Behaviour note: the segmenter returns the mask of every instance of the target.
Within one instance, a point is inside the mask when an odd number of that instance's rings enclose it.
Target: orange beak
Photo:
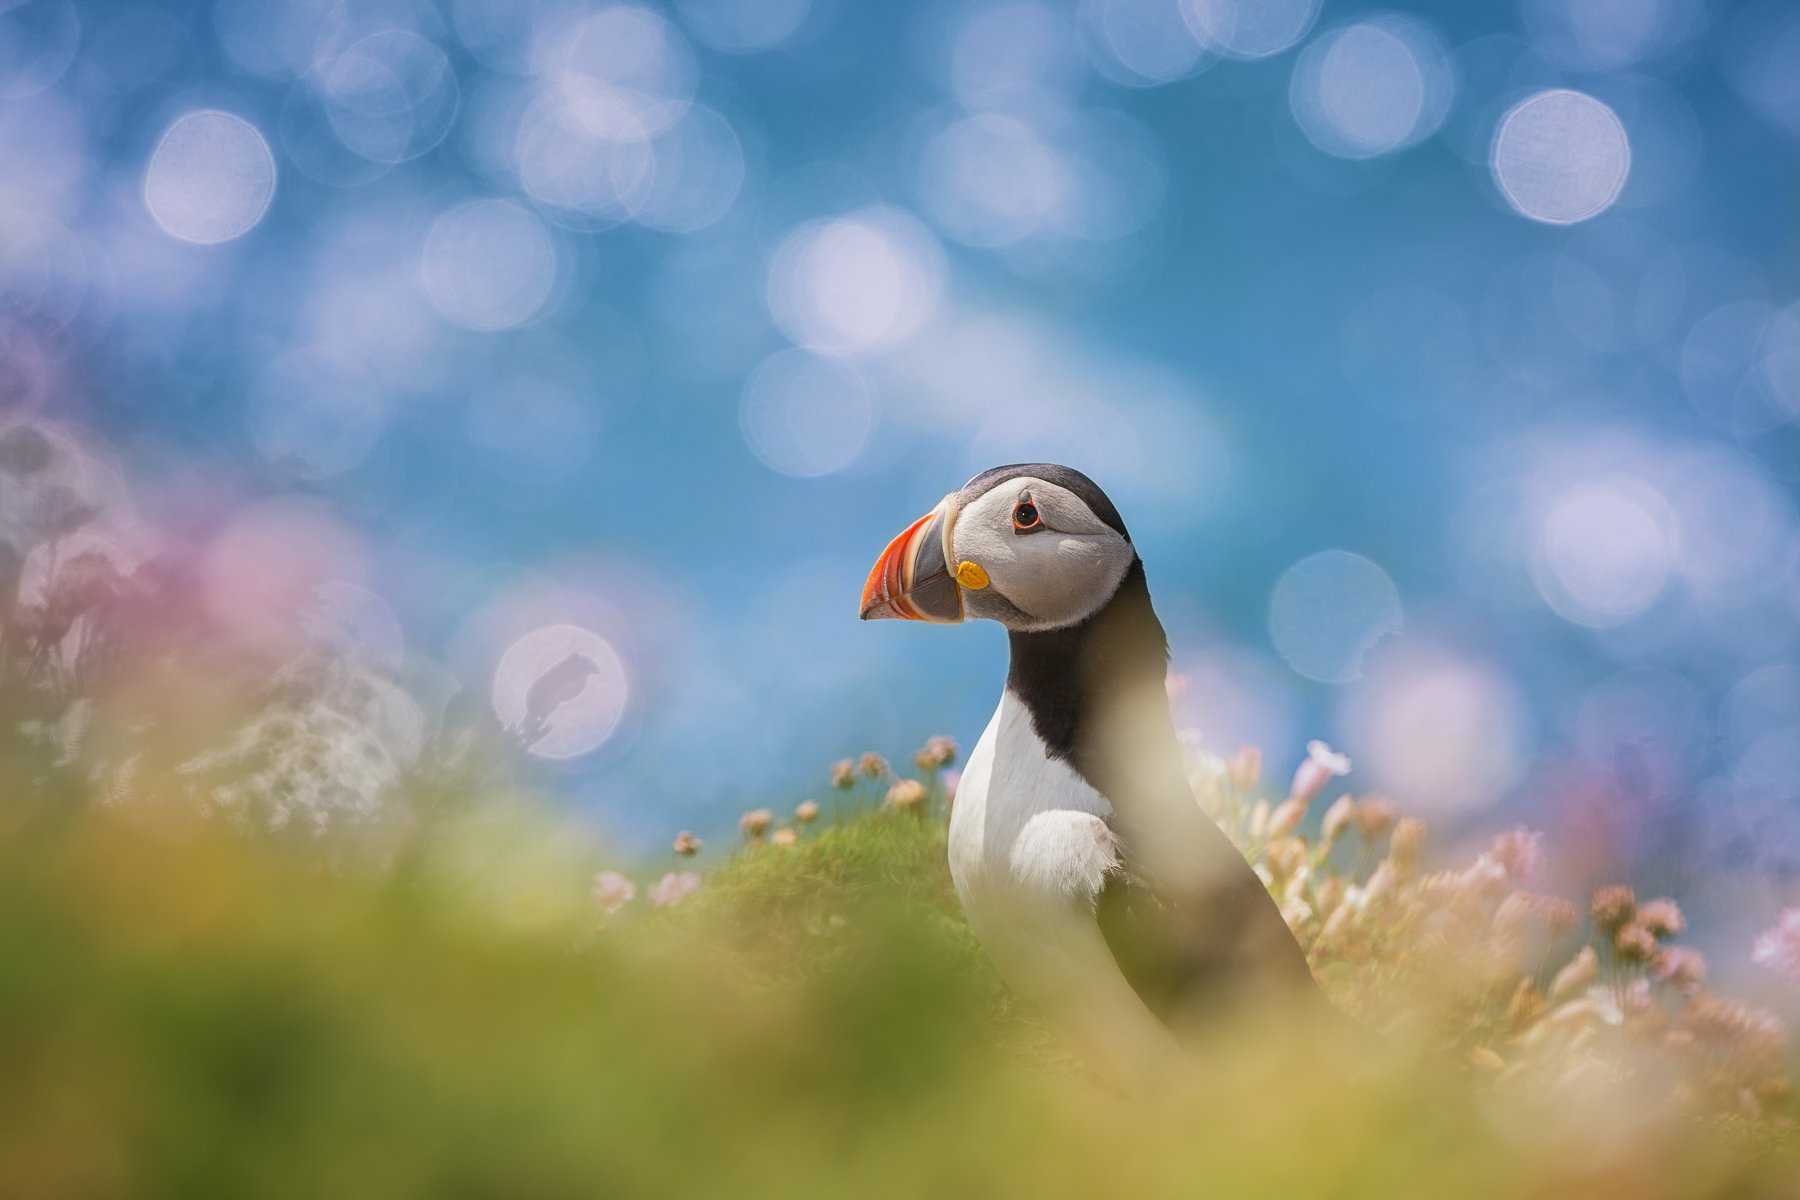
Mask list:
[[[951,572],[945,542],[950,522],[949,501],[945,501],[893,539],[876,562],[863,589],[860,614],[863,620],[893,618],[956,624],[964,619],[961,589]]]

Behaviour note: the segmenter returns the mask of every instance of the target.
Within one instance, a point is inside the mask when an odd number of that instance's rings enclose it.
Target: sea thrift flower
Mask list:
[[[1646,963],[1651,961],[1657,953],[1657,939],[1649,929],[1634,920],[1615,935],[1615,950],[1623,961],[1637,963]]]
[[[1521,936],[1533,923],[1534,910],[1533,897],[1526,893],[1514,891],[1505,897],[1494,914],[1493,925],[1495,932],[1503,936]]]
[[[740,818],[740,829],[747,838],[758,839],[769,830],[773,824],[773,812],[765,807],[744,813]]]
[[[1654,969],[1657,979],[1684,994],[1692,995],[1704,982],[1707,968],[1703,956],[1697,951],[1684,947],[1671,947],[1661,951],[1655,960]]]
[[[1506,894],[1509,878],[1504,870],[1491,856],[1484,853],[1455,878],[1457,889],[1466,896],[1476,900],[1497,903]]]
[[[1598,978],[1598,958],[1592,946],[1583,946],[1572,960],[1554,975],[1548,993],[1551,1003],[1558,1003],[1572,998],[1586,991]]]
[[[1634,891],[1630,887],[1622,885],[1611,885],[1597,889],[1590,899],[1590,913],[1597,928],[1608,934],[1617,933],[1632,919],[1636,911],[1636,899]]]
[[[1318,795],[1333,776],[1346,776],[1352,768],[1348,757],[1335,752],[1322,740],[1313,740],[1308,743],[1307,756],[1297,769],[1290,787],[1290,796],[1309,802]]]
[[[830,773],[831,786],[835,789],[842,790],[847,790],[855,786],[855,763],[849,759],[844,759],[834,764]]]
[[[1495,837],[1490,852],[1512,879],[1519,881],[1529,880],[1537,874],[1542,864],[1542,834],[1521,826]]]
[[[1546,1008],[1545,1000],[1529,979],[1519,979],[1508,1005],[1507,1016],[1508,1024],[1517,1030],[1530,1025],[1542,1016]]]
[[[1308,802],[1295,798],[1289,798],[1274,808],[1269,818],[1267,832],[1271,838],[1284,837],[1292,833],[1300,825],[1306,814]]]
[[[1385,860],[1378,864],[1363,887],[1363,897],[1366,902],[1373,902],[1388,893],[1397,882],[1398,873],[1391,862]]]
[[[701,877],[693,872],[666,872],[650,889],[648,895],[652,904],[658,907],[669,907],[679,903],[701,887]]]
[[[870,778],[877,778],[889,773],[890,767],[886,759],[880,755],[873,752],[866,752],[860,757],[859,768],[864,775]]]
[[[815,801],[807,800],[800,803],[795,809],[795,820],[801,824],[809,824],[817,819],[820,814],[820,807]]]
[[[1340,797],[1329,806],[1324,816],[1322,826],[1322,836],[1327,844],[1335,843],[1349,825],[1354,815],[1355,803],[1348,795]]]
[[[1281,915],[1291,931],[1297,936],[1301,934],[1314,915],[1311,907],[1302,900],[1294,898],[1281,907]]]
[[[676,835],[672,847],[675,854],[684,857],[691,857],[698,853],[702,846],[702,841],[690,831],[683,830]]]
[[[1246,745],[1239,748],[1227,764],[1227,775],[1232,786],[1240,793],[1246,794],[1254,790],[1259,782],[1262,762],[1260,748],[1250,745]]]
[[[1345,896],[1346,886],[1342,877],[1335,874],[1328,874],[1319,883],[1315,892],[1315,908],[1320,916],[1329,916],[1341,904]]]
[[[1287,879],[1300,870],[1306,859],[1306,845],[1297,838],[1283,836],[1271,841],[1265,849],[1264,858],[1272,875],[1278,880]]]
[[[1649,1011],[1653,1003],[1651,985],[1648,979],[1640,978],[1630,982],[1623,990],[1621,998],[1621,1005],[1625,1012],[1631,1014],[1641,1014]]]
[[[593,881],[592,894],[596,906],[603,913],[609,915],[615,913],[636,897],[637,886],[617,871],[606,870],[596,874]]]
[[[1672,899],[1665,897],[1646,901],[1637,908],[1636,920],[1658,938],[1678,937],[1685,929],[1685,919],[1677,903]]]
[[[1784,1061],[1787,1051],[1786,1027],[1779,1017],[1764,1010],[1703,991],[1692,999],[1681,1013],[1681,1024],[1702,1039],[1747,1056],[1763,1055],[1773,1062]]]
[[[1365,798],[1356,804],[1353,818],[1361,835],[1372,842],[1394,827],[1398,815],[1395,806],[1385,796],[1373,795]]]
[[[1571,932],[1579,925],[1580,919],[1578,911],[1572,903],[1560,897],[1548,896],[1537,896],[1534,900],[1537,916],[1551,937],[1561,937]]]
[[[1417,865],[1428,829],[1423,821],[1413,817],[1399,819],[1395,826],[1389,849],[1389,857],[1398,870],[1409,872]]]
[[[891,786],[886,796],[885,802],[887,806],[903,811],[912,811],[920,809],[927,797],[927,790],[924,784],[916,780],[904,779],[898,781]]]
[[[1271,811],[1271,807],[1267,800],[1259,799],[1252,804],[1248,817],[1248,832],[1254,838],[1261,838],[1267,835]]]
[[[782,847],[791,847],[797,843],[797,833],[792,827],[784,827],[774,831],[770,838],[774,845]]]
[[[1752,961],[1758,965],[1766,967],[1790,979],[1800,981],[1800,908],[1789,908],[1784,911],[1776,924],[1758,936],[1753,944]]]
[[[960,782],[961,774],[959,770],[952,769],[944,772],[940,779],[940,783],[944,790],[947,804],[953,804]]]
[[[949,765],[956,757],[957,749],[954,739],[940,735],[929,738],[925,744],[915,755],[915,763],[923,770],[938,769]]]

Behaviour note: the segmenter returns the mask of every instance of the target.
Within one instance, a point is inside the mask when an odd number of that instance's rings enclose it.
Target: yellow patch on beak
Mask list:
[[[987,588],[990,582],[988,575],[980,565],[972,561],[965,560],[958,564],[954,574],[959,585],[970,590],[981,590]]]

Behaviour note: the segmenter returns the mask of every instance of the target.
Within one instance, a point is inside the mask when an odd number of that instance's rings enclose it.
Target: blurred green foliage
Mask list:
[[[1191,1088],[1154,1102],[1127,1101],[1096,1087],[1006,995],[957,915],[942,863],[942,823],[919,814],[877,810],[782,847],[753,848],[720,867],[689,902],[608,923],[589,904],[567,831],[520,808],[443,822],[399,872],[293,841],[253,836],[177,805],[53,811],[21,804],[6,814],[0,852],[0,1196],[30,1197],[462,1197],[970,1195],[1310,1196],[1781,1195],[1794,1150],[1760,1125],[1761,1145],[1700,1125],[1625,1144],[1517,1127],[1486,1110],[1458,1072],[1433,1066],[1380,1071],[1348,1084],[1281,1056],[1278,1030],[1246,1031],[1243,1052],[1196,1071]]]

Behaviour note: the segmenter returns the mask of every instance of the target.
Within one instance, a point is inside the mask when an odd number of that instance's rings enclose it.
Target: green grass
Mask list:
[[[752,849],[711,873],[704,890],[680,907],[605,923],[581,899],[586,867],[565,836],[517,811],[445,826],[400,876],[236,836],[204,822],[96,813],[0,836],[0,1197],[914,1197],[927,1195],[1346,1196],[1768,1195],[1783,1163],[1686,1130],[1628,1141],[1507,1134],[1453,1073],[1384,1074],[1353,1086],[1269,1054],[1267,1036],[1194,1074],[1191,1087],[1158,1103],[1128,1103],[1093,1084],[1001,986],[960,919],[946,879],[942,822],[887,812],[858,816],[785,847]]]

